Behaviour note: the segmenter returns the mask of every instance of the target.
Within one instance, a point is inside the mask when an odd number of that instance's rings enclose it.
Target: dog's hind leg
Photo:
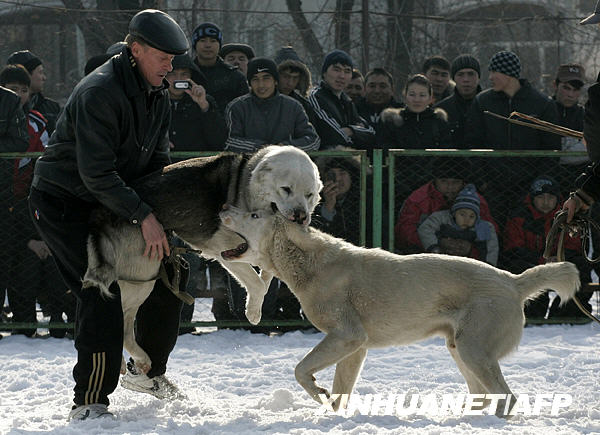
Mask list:
[[[151,369],[152,362],[147,353],[140,347],[135,339],[134,324],[136,315],[139,307],[147,298],[151,292],[154,286],[154,281],[142,283],[135,283],[118,280],[121,291],[121,297],[123,313],[124,335],[124,347],[133,359],[136,365],[143,373],[147,373]]]
[[[447,347],[459,370],[467,384],[469,393],[472,394],[485,394],[488,392],[478,380],[476,376],[469,370],[460,357],[457,350],[453,338],[448,338],[446,342]],[[472,406],[472,410],[483,409],[489,405],[489,401],[484,401],[483,406]]]
[[[337,363],[333,383],[332,394],[346,395],[345,397],[341,396],[333,402],[332,406],[335,411],[337,411],[341,405],[345,407],[349,398],[360,373],[367,354],[367,348],[360,348],[353,353]]]
[[[366,333],[358,322],[345,330],[338,330],[332,331],[299,362],[295,369],[295,376],[298,382],[308,393],[313,399],[320,403],[319,394],[323,394],[329,397],[329,392],[324,388],[317,385],[313,374],[341,361],[347,357],[353,354],[363,346],[368,338]],[[359,376],[357,372],[355,376]]]
[[[500,368],[498,361],[489,358],[485,353],[484,347],[478,347],[472,343],[477,341],[471,341],[461,338],[456,341],[456,350],[460,359],[466,368],[476,379],[481,386],[485,389],[484,393],[493,394],[504,394],[509,399],[499,400],[495,415],[499,417],[510,418],[509,411],[514,405],[516,401],[515,397],[505,381]],[[510,402],[507,407],[506,400]]]

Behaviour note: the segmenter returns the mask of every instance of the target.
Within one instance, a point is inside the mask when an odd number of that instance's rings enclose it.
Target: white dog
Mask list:
[[[360,248],[314,229],[291,224],[280,215],[261,211],[247,212],[230,206],[220,214],[225,226],[241,234],[248,240],[249,248],[237,257],[267,270],[285,282],[298,299],[309,320],[327,336],[296,366],[295,375],[300,384],[316,401],[321,393],[329,397],[329,392],[315,383],[314,373],[336,364],[332,393],[349,395],[354,386],[369,348],[407,344],[436,334],[445,337],[448,349],[465,379],[471,394],[507,394],[512,407],[516,401],[502,375],[498,361],[516,348],[521,338],[524,321],[523,302],[552,287],[559,294],[563,303],[571,298],[579,287],[579,273],[574,265],[566,262],[541,265],[516,275],[473,259],[435,254],[397,255],[378,249]],[[236,260],[224,252],[229,261]],[[340,402],[334,402],[334,408],[339,407]]]
[[[161,173],[149,175],[131,184],[139,196],[153,208],[153,212],[166,230],[171,230],[193,247],[202,251],[202,256],[218,260],[247,290],[246,316],[251,323],[256,324],[260,321],[262,304],[272,276],[266,273],[259,275],[249,264],[226,262],[220,252],[243,253],[247,245],[244,238],[220,225],[219,212],[225,203],[233,203],[245,210],[257,209],[276,210],[299,226],[308,225],[322,186],[317,168],[306,153],[292,146],[269,146],[252,155],[223,153],[216,156],[192,159],[169,165]],[[90,236],[88,242],[88,268],[83,280],[83,288],[97,288],[108,297],[113,296],[108,287],[117,280],[120,287],[124,320],[124,346],[144,374],[151,368],[151,360],[135,340],[133,325],[139,307],[151,292],[161,263],[142,256],[145,244],[140,228],[116,217],[106,208],[100,208],[92,213]]]

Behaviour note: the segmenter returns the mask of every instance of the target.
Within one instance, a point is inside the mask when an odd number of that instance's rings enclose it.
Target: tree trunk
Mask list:
[[[286,0],[288,9],[297,28],[302,38],[305,47],[309,54],[312,65],[318,66],[322,63],[324,55],[323,53],[323,49],[318,39],[314,33],[303,12],[301,6],[301,0]]]
[[[387,52],[393,54],[386,61],[386,68],[392,73],[396,87],[396,93],[400,94],[406,80],[411,70],[411,56],[410,49],[412,42],[412,17],[400,16],[402,14],[412,14],[414,11],[414,0],[388,0],[388,9],[389,13],[394,14],[387,19],[388,35],[388,47]]]
[[[343,50],[349,53],[350,51],[350,32],[351,26],[350,22],[351,18],[351,12],[354,4],[354,0],[336,0],[336,10],[334,15],[335,27],[335,47]]]
[[[82,32],[86,47],[86,53],[88,58],[92,56],[104,53],[109,46],[116,42],[123,40],[127,34],[129,21],[137,11],[146,8],[155,8],[160,9],[164,5],[162,0],[108,0],[98,1],[95,12],[77,12],[85,9],[82,0],[62,0],[67,9],[70,21],[78,26]],[[123,12],[107,12],[116,10]]]

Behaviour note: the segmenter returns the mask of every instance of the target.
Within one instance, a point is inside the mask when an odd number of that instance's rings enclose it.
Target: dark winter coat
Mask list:
[[[224,114],[226,107],[231,101],[240,96],[246,94],[249,90],[247,80],[243,73],[240,72],[237,67],[227,64],[218,56],[215,65],[209,67],[199,65],[196,58],[194,61],[199,70],[203,73],[207,80],[206,87],[206,93],[212,96],[215,100],[219,111]]]
[[[551,99],[533,88],[526,80],[520,79],[521,87],[512,98],[503,92],[497,92],[492,89],[488,89],[479,93],[475,98],[467,114],[465,133],[465,141],[468,148],[490,148],[496,150],[560,150],[560,136],[525,126],[521,126],[483,113],[489,111],[507,117],[515,110],[555,124],[558,122],[558,114],[555,105]]]
[[[44,154],[36,163],[33,184],[36,189],[67,199],[73,196],[91,203],[100,202],[116,214],[134,224],[139,224],[152,210],[128,185],[132,180],[161,169],[169,163],[169,148],[168,131],[170,116],[170,107],[166,79],[161,87],[150,90],[137,69],[129,50],[126,46],[122,52],[81,80],[74,89],[57,123],[57,127]]]
[[[381,120],[381,114],[385,108],[400,108],[404,107],[404,104],[392,97],[392,98],[388,104],[384,106],[376,106],[368,103],[364,97],[362,97],[355,104],[359,115],[369,123],[369,125],[375,129],[376,133],[379,133],[382,125]]]
[[[474,99],[466,99],[461,96],[455,87],[454,93],[450,96],[437,103],[434,107],[438,107],[446,111],[448,115],[448,123],[450,128],[452,140],[452,147],[458,149],[464,149],[468,148],[465,142],[465,126],[467,113]],[[477,86],[477,93],[481,92],[481,87]]]
[[[51,99],[45,97],[40,93],[36,93],[31,96],[29,103],[31,109],[40,112],[48,122],[47,126],[47,130],[50,135],[54,132],[58,118],[60,114],[61,109],[59,104],[55,101]]]
[[[207,112],[203,112],[199,105],[195,103],[189,95],[185,94],[182,99],[178,100],[171,99],[170,103],[171,107],[171,121],[169,131],[169,137],[175,146],[174,151],[223,151],[228,134],[228,131],[224,117],[218,110],[214,99],[209,95],[206,96],[209,103],[209,108]]]
[[[395,109],[385,109],[382,113],[382,126],[378,140],[378,145],[386,149],[394,148],[409,149],[415,149],[436,148],[441,149],[450,147],[451,138],[446,112],[439,108],[433,109],[429,107],[422,112],[416,114],[407,108]]]
[[[269,144],[279,144],[292,145],[305,151],[315,151],[319,149],[320,141],[313,127],[309,122],[306,114],[301,105],[295,100],[276,91],[272,97],[265,99],[259,98],[252,93],[237,98],[227,106],[225,118],[230,132],[226,144],[225,150],[236,152],[253,152],[262,147]]]
[[[321,140],[321,149],[331,149],[338,145],[368,150],[373,148],[376,140],[375,131],[364,119],[359,116],[355,106],[350,98],[343,91],[338,98],[326,82],[322,81],[310,92],[309,101],[315,112],[317,120],[314,126]],[[349,127],[353,131],[353,136],[348,136],[341,128]]]

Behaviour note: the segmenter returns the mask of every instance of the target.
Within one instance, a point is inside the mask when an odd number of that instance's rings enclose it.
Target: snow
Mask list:
[[[488,415],[404,415],[351,415],[322,414],[321,405],[311,400],[295,380],[294,367],[303,356],[323,338],[322,333],[291,332],[277,337],[237,330],[213,330],[201,335],[185,335],[180,337],[170,359],[167,374],[187,396],[188,400],[164,402],[145,394],[135,393],[120,387],[112,394],[110,410],[118,416],[116,420],[105,419],[67,423],[66,418],[71,405],[73,384],[71,373],[76,356],[72,341],[67,339],[29,339],[22,336],[5,336],[0,342],[0,434],[28,434],[41,431],[59,434],[293,434],[304,435],[330,433],[371,434],[449,434],[464,433],[509,434],[567,434],[600,433],[600,361],[598,347],[600,340],[600,324],[581,325],[546,325],[525,328],[522,341],[517,351],[502,361],[501,365],[508,384],[516,394],[572,394],[573,403],[551,416],[548,409],[535,416],[518,415],[509,421]],[[440,337],[408,346],[371,350],[354,392],[363,398],[368,394],[417,394],[424,395],[466,394],[466,386]],[[331,389],[333,368],[317,373],[318,383]]]

